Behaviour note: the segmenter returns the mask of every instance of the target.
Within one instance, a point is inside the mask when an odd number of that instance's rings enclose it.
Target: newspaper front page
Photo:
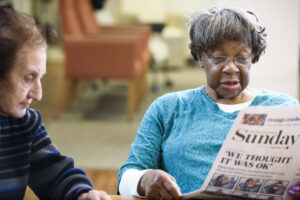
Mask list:
[[[248,107],[240,112],[231,129],[205,181],[202,187],[198,190],[184,195],[185,199],[195,198],[198,199],[240,199],[244,198],[280,200],[289,199],[289,195],[287,195],[287,191],[291,186],[300,182],[300,106],[269,106],[261,107]]]

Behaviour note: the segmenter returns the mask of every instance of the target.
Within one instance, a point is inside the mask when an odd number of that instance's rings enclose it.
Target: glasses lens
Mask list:
[[[227,62],[227,58],[223,56],[211,56],[210,58],[213,63],[216,64],[225,64]]]
[[[238,56],[240,57],[235,57],[234,60],[235,63],[238,64],[242,65],[246,65],[250,64],[251,60],[251,57],[249,56]]]
[[[230,59],[224,56],[210,55],[208,55],[208,57],[212,62],[213,63],[219,65],[226,65],[229,61],[230,63]],[[251,62],[252,61],[251,56],[238,56],[233,58],[233,62],[237,65],[249,65]]]

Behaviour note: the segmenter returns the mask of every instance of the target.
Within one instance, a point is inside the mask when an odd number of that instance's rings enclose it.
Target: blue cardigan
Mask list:
[[[147,111],[138,130],[135,140],[132,144],[130,153],[126,161],[121,168],[118,175],[118,183],[125,171],[132,168],[140,170],[147,169],[163,169],[175,178],[177,183],[181,189],[182,193],[190,192],[201,187],[235,119],[239,111],[231,113],[223,112],[218,106],[205,92],[204,87],[166,94],[154,101]],[[249,106],[293,105],[297,105],[298,101],[284,94],[276,92],[263,90],[252,102]]]

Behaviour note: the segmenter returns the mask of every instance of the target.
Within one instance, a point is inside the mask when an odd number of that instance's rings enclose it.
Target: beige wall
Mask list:
[[[259,62],[252,67],[251,78],[250,85],[256,88],[264,88],[284,92],[296,98],[299,97],[299,37],[299,0],[253,0],[249,1],[235,0],[217,0],[217,5],[224,5],[237,6],[253,10],[259,17],[261,24],[265,26],[268,35],[267,42],[268,42],[266,52],[261,58]]]
[[[29,0],[10,0],[13,4],[15,9],[19,10],[28,14],[32,13],[31,12],[31,1]]]

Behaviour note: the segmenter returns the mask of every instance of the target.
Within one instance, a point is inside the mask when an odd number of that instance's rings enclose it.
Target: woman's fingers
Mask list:
[[[78,200],[111,200],[111,198],[106,192],[97,190],[90,190],[89,192],[81,194],[78,198]]]
[[[100,197],[101,200],[112,200],[110,196],[104,191],[97,191],[98,195],[97,193],[97,196]]]
[[[299,200],[300,200],[300,186],[298,185],[296,185],[292,187],[288,190],[288,193],[294,198],[292,199]]]
[[[173,193],[171,193],[168,191],[163,187],[161,187],[160,192],[160,200],[164,200],[162,199],[167,200],[171,200],[175,199],[172,194]]]
[[[166,189],[167,190],[169,194],[171,194],[173,199],[177,199],[181,198],[182,194],[181,195],[180,189],[176,183],[177,182],[174,182],[171,178],[171,177],[168,178],[171,180],[163,182],[164,189],[165,187]]]
[[[161,170],[152,170],[147,172],[146,172],[141,179],[141,184],[146,196],[148,199],[163,200],[163,199],[168,200],[172,200],[179,199],[181,196],[180,190],[176,183],[171,176],[167,173]]]

